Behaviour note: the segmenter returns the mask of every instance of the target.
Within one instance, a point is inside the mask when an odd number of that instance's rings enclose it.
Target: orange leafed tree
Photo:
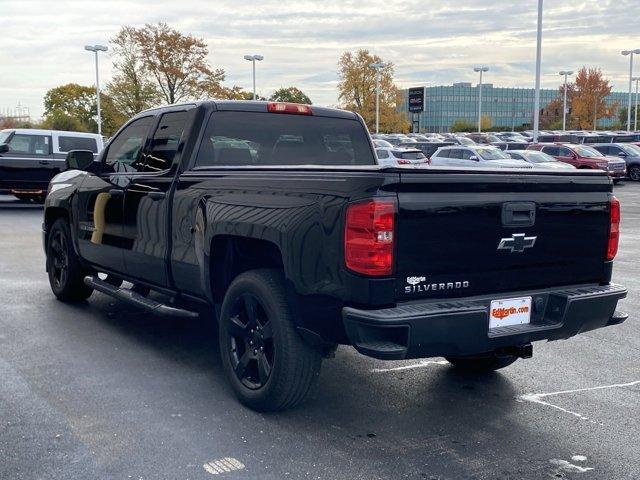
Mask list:
[[[598,119],[613,117],[618,107],[617,103],[607,105],[605,101],[606,97],[611,93],[611,86],[608,80],[604,78],[600,69],[583,67],[578,73],[572,89],[568,89],[568,93],[572,91],[570,104],[571,106],[570,125],[574,128],[585,129],[591,129]]]
[[[375,132],[376,90],[376,71],[369,65],[383,61],[379,56],[370,54],[368,50],[361,49],[354,53],[350,52],[343,53],[338,63],[340,80],[338,85],[339,97],[342,108],[356,112],[361,115],[370,130]],[[381,69],[380,80],[380,132],[406,132],[409,128],[409,123],[404,114],[398,112],[396,108],[400,98],[399,91],[393,81],[394,68],[392,63],[388,63]]]

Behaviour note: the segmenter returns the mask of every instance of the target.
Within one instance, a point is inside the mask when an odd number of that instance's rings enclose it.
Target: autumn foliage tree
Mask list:
[[[156,106],[161,102],[162,96],[146,68],[145,61],[140,43],[138,41],[138,30],[130,26],[124,26],[111,40],[111,49],[115,74],[107,86],[107,91],[115,106],[123,115],[130,117],[146,109]]]
[[[376,71],[369,65],[383,61],[379,56],[370,54],[368,50],[361,49],[354,53],[350,52],[343,53],[338,63],[340,80],[338,85],[339,99],[342,108],[356,112],[362,116],[370,130],[375,131],[376,93]],[[388,63],[380,71],[380,131],[385,132],[407,132],[410,125],[405,115],[397,110],[397,106],[400,99],[399,91],[393,81],[394,68],[392,63]]]
[[[583,67],[577,74],[570,100],[571,109],[570,122],[572,128],[587,129],[593,128],[597,120],[603,118],[608,118],[614,116],[618,106],[617,102],[608,106],[605,99],[611,92],[611,86],[608,80],[604,78],[600,69]]]

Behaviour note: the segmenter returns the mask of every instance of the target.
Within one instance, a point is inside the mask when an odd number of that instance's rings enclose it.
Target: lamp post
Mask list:
[[[559,75],[564,76],[564,89],[563,112],[563,131],[566,131],[566,125],[567,103],[567,78],[569,75],[573,75],[574,71],[561,71],[560,70]]]
[[[634,120],[634,131],[637,131],[638,110],[638,82],[640,81],[640,77],[633,77],[632,80],[636,82],[635,99]]]
[[[244,59],[252,62],[252,68],[253,90],[253,100],[256,100],[256,71],[255,62],[257,61],[261,61],[265,58],[261,55],[253,54],[255,55],[244,55]]]
[[[632,89],[633,67],[633,58],[634,54],[640,54],[640,49],[633,50],[625,50],[620,53],[624,56],[630,56],[629,78],[628,99],[628,106],[627,131],[630,131],[631,117],[631,105]]]
[[[380,86],[380,74],[382,69],[388,65],[387,63],[381,61],[379,62],[373,63],[368,66],[376,70],[376,134],[380,133],[379,132],[379,108]]]
[[[533,142],[535,143],[538,141],[540,113],[540,88],[541,66],[541,53],[542,31],[542,22],[543,0],[538,0],[537,27],[536,58],[536,72],[535,85],[534,108]]]
[[[479,72],[478,96],[478,133],[482,132],[481,131],[481,127],[482,105],[482,78],[483,72],[489,71],[489,68],[485,66],[478,67],[474,67],[474,72]]]
[[[98,134],[102,134],[102,127],[101,129],[102,121],[101,117],[100,96],[99,76],[98,59],[98,52],[105,52],[108,50],[108,46],[99,45],[85,45],[84,49],[88,51],[94,52],[95,56],[96,85],[97,118]]]

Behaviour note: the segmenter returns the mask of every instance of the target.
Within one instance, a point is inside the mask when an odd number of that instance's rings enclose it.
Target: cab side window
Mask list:
[[[560,156],[567,157],[571,157],[573,156],[573,152],[569,149],[568,148],[560,147],[558,150],[559,153],[557,154]]]
[[[379,159],[389,158],[389,154],[388,151],[380,149],[378,150],[376,150],[377,156]]]
[[[105,159],[105,170],[109,172],[121,173],[122,172],[132,172],[141,171],[142,167],[142,152],[149,130],[153,123],[154,117],[149,116],[138,119],[129,124],[113,141],[109,147]]]
[[[14,153],[32,155],[49,155],[51,152],[50,148],[51,142],[50,137],[45,135],[25,134],[15,134],[8,143],[10,153]]]
[[[169,169],[177,152],[186,125],[189,112],[187,111],[164,113],[154,134],[149,148],[149,152],[146,156],[145,163],[142,171],[153,172],[163,171]]]
[[[559,148],[554,146],[545,146],[542,148],[542,152],[552,156],[559,156]]]

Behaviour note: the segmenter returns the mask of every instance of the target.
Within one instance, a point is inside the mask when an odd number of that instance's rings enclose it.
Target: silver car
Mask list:
[[[473,168],[534,168],[529,164],[523,161],[513,159],[504,152],[498,148],[490,146],[451,146],[439,148],[431,157],[431,166],[449,166]]]
[[[556,170],[574,170],[575,168],[573,165],[563,162],[558,161],[553,157],[543,152],[535,150],[507,150],[506,153],[512,158],[518,160],[522,160],[531,164],[534,168],[538,168]]]

